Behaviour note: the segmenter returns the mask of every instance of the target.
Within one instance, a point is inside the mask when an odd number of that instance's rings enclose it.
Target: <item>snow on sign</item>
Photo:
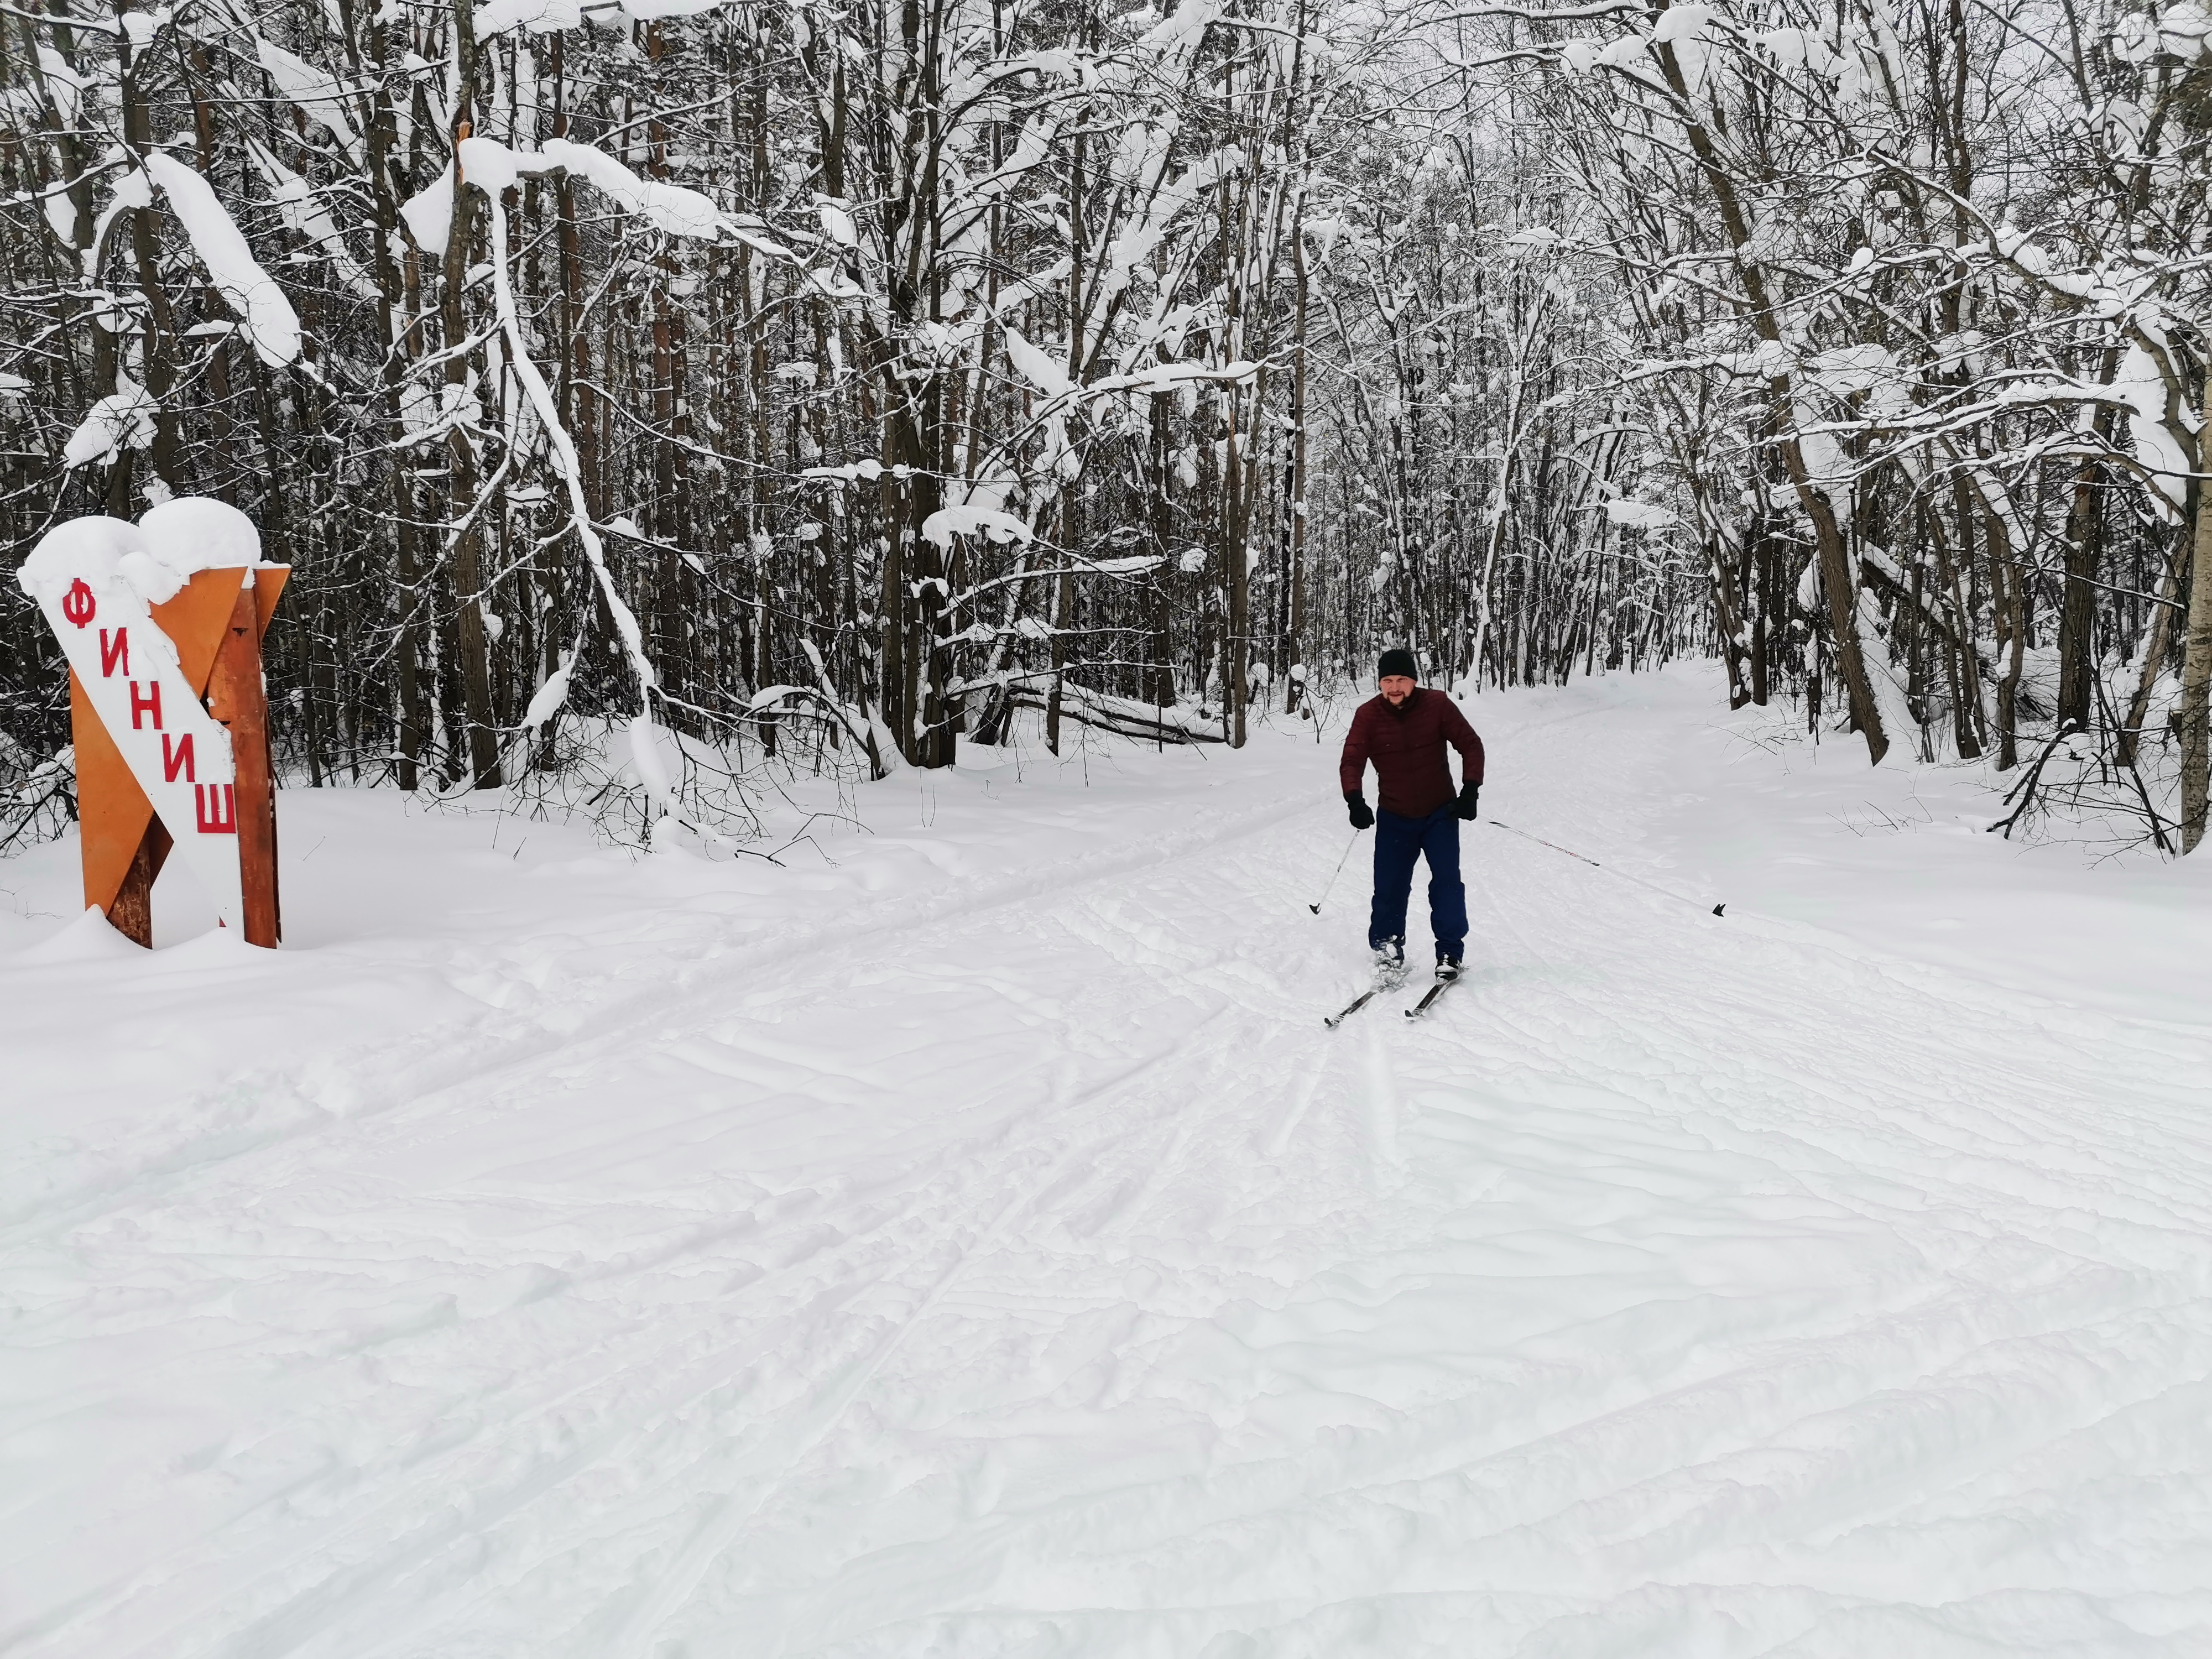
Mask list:
[[[256,945],[275,946],[279,933],[275,865],[274,799],[259,654],[261,638],[289,570],[261,561],[258,533],[242,513],[216,500],[179,497],[150,509],[137,524],[100,516],[72,520],[49,531],[17,574],[19,583],[40,606],[69,659],[86,903],[142,945],[151,945],[150,886],[173,847],[214,902],[220,923]]]

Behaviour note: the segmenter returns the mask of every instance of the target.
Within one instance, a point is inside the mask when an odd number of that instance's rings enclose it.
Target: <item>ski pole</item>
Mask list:
[[[1486,821],[1497,827],[1589,865],[1635,883],[1667,896],[1704,908],[1702,901],[1692,899],[1623,871],[1601,864],[1597,860],[1492,818]],[[1724,902],[1711,907],[1710,914],[1717,917],[1723,915]]]
[[[1317,915],[1333,889],[1336,879],[1348,859],[1351,852],[1357,844],[1360,831],[1355,830],[1352,838],[1324,890],[1321,898],[1309,906],[1310,911]]]

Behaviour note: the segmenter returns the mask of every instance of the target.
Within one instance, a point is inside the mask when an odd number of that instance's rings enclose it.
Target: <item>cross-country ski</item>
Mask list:
[[[1416,1019],[1426,1013],[1457,981],[1455,977],[1449,979],[1439,979],[1429,987],[1414,1006],[1403,1011],[1407,1019]]]
[[[1378,986],[1370,988],[1358,994],[1336,1013],[1323,1017],[1324,1024],[1332,1029],[1340,1024],[1353,1013],[1357,1012],[1385,988]]]

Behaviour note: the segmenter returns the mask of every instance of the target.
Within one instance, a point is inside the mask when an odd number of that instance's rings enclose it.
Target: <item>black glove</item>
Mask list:
[[[1351,793],[1345,796],[1351,825],[1357,832],[1372,828],[1375,822],[1374,815],[1361,794]]]
[[[1456,811],[1459,818],[1465,821],[1474,821],[1478,816],[1478,803],[1480,784],[1470,781],[1463,785],[1457,799]]]

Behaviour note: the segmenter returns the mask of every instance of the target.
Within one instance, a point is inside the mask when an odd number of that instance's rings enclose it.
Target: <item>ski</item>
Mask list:
[[[1376,985],[1364,992],[1334,1016],[1324,1016],[1324,1025],[1333,1030],[1370,1001],[1383,988]]]
[[[1324,1024],[1333,1030],[1382,992],[1401,988],[1404,983],[1404,974],[1379,975],[1373,984],[1334,1016],[1324,1016]]]
[[[1430,1008],[1457,980],[1439,980],[1427,990],[1413,1007],[1404,1011],[1406,1018],[1409,1019],[1418,1018]]]

